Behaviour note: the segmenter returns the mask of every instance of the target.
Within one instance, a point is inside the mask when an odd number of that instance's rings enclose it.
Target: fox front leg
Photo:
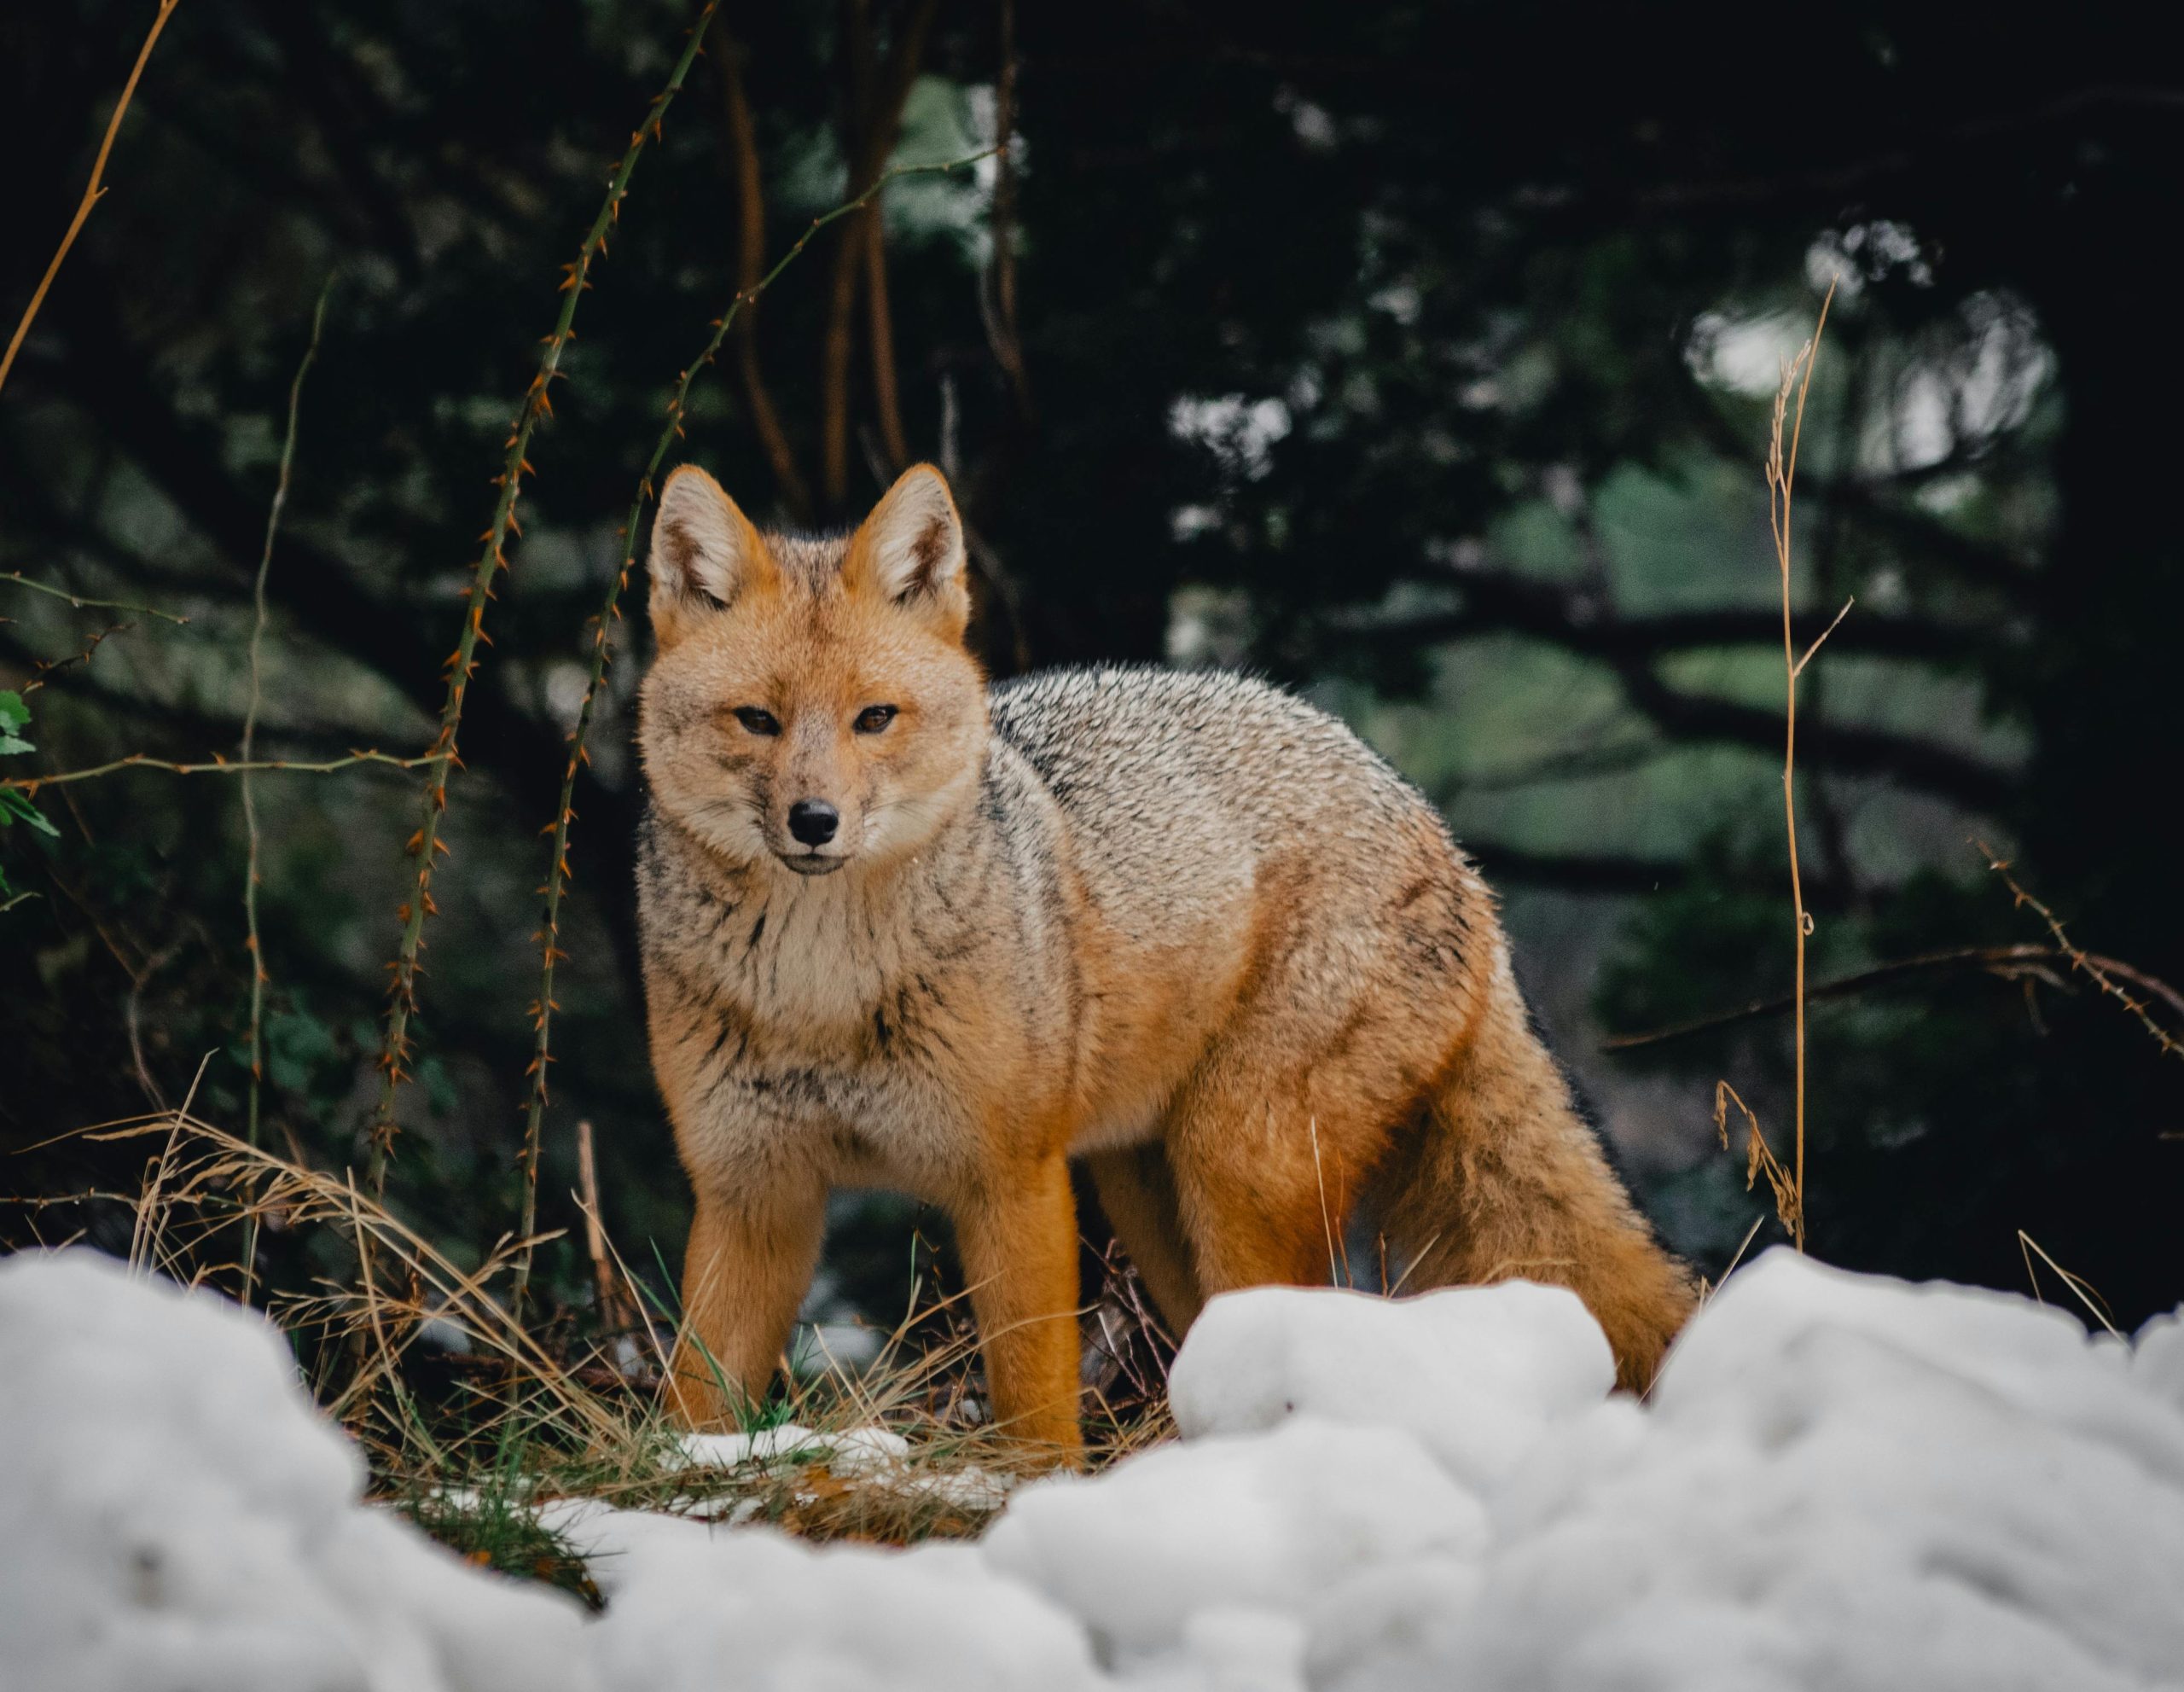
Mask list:
[[[1074,1204],[1066,1160],[1058,1154],[1028,1167],[995,1172],[971,1195],[952,1206],[959,1246],[968,1279],[995,1419],[1006,1433],[1053,1449],[1063,1462],[1076,1463],[1083,1448],[1078,1419],[1077,1239]]]
[[[824,1221],[824,1190],[814,1183],[730,1195],[700,1187],[687,1249],[682,1288],[682,1319],[670,1369],[671,1405],[682,1425],[695,1429],[735,1422],[764,1397],[788,1340],[795,1314],[816,1271]]]

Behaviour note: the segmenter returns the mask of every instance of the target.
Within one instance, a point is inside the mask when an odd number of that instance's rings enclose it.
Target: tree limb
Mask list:
[[[1589,602],[1559,587],[1509,572],[1465,570],[1455,578],[1467,599],[1462,609],[1374,624],[1367,631],[1376,644],[1403,646],[1500,631],[1536,635],[1571,650],[1603,658],[1651,656],[1679,650],[1780,642],[1780,613],[1768,608],[1725,608],[1630,617],[1596,611]],[[1978,631],[1922,619],[1863,615],[1844,625],[1832,638],[1830,650],[1943,662],[1961,661],[1978,655]],[[1807,641],[1826,626],[1824,617],[1809,613],[1797,624]]]
[[[937,0],[918,0],[898,29],[883,68],[868,71],[873,49],[868,6],[862,0],[851,0],[845,8],[845,55],[852,72],[844,122],[844,151],[851,169],[845,198],[855,198],[872,187],[897,141],[903,107],[918,72],[937,7]],[[846,220],[834,251],[822,352],[822,497],[828,506],[839,508],[846,497],[848,480],[848,378],[851,349],[851,326],[859,277],[868,264],[868,229],[878,215],[874,206]]]
[[[1503,631],[1529,635],[1610,664],[1632,705],[1677,739],[1716,741],[1771,749],[1781,742],[1782,718],[1779,712],[1674,689],[1655,674],[1651,661],[1668,651],[1781,638],[1780,613],[1726,609],[1623,619],[1551,583],[1535,581],[1505,570],[1466,568],[1452,573],[1467,602],[1461,612],[1405,623],[1399,631],[1413,641]],[[1885,775],[1977,810],[1993,811],[2006,802],[2015,784],[2013,771],[1936,742],[1886,730],[1829,722],[1820,728],[1811,761],[1844,772]],[[1972,637],[1946,625],[1902,619],[1864,619],[1848,621],[1833,636],[1841,649],[1931,660],[1972,656]],[[1810,614],[1802,621],[1808,639],[1822,632],[1824,620]]]
[[[1806,1000],[1855,997],[1871,987],[1935,971],[1968,966],[2011,979],[2035,975],[2060,980],[2053,966],[2071,964],[2081,955],[2111,975],[2128,980],[2164,998],[2180,1015],[2184,1015],[2184,996],[2162,980],[2115,959],[2052,945],[2020,944],[1995,946],[1953,948],[1891,961],[1805,991]],[[1780,1013],[1794,1007],[1795,997],[1786,995],[1751,1001],[1742,1007],[1640,1032],[1613,1036],[1601,1043],[1603,1051],[1620,1051],[1659,1044]]]
[[[765,218],[763,175],[752,113],[742,75],[748,50],[730,35],[722,17],[717,15],[712,26],[712,55],[723,93],[724,132],[736,189],[738,219],[738,290],[744,303],[735,330],[738,370],[752,422],[790,515],[800,524],[811,520],[811,497],[762,372],[756,334],[758,302],[752,296],[765,267]]]

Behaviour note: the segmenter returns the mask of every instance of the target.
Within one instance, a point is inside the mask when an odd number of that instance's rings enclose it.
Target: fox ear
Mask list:
[[[769,590],[779,584],[779,571],[758,531],[710,474],[694,466],[682,466],[668,477],[653,525],[648,562],[651,579],[650,612],[659,637],[664,642],[677,637],[706,612],[728,607],[747,591]]]
[[[879,596],[932,621],[952,638],[961,637],[970,614],[963,527],[944,478],[933,466],[921,463],[904,472],[852,536],[844,565],[844,579],[851,590]]]

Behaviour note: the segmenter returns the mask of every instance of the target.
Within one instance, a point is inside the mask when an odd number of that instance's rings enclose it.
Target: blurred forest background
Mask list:
[[[389,1191],[403,1211],[471,1260],[514,1224],[547,841],[598,611],[668,392],[739,289],[886,164],[1009,155],[889,184],[877,213],[826,228],[693,385],[685,443],[757,515],[822,525],[859,515],[904,461],[941,462],[976,532],[982,651],[996,673],[1088,659],[1253,666],[1336,708],[1432,795],[1504,893],[1527,985],[1671,1241],[1716,1273],[1768,1205],[1714,1137],[1712,1086],[1728,1077],[1787,1145],[1789,1020],[1770,1012],[1635,1046],[1610,1044],[1786,993],[1792,957],[1780,792],[1781,630],[1761,464],[1777,376],[1839,278],[1806,420],[1795,584],[1801,643],[1856,599],[1803,683],[1801,817],[1815,986],[1931,955],[1812,1006],[1811,1245],[1856,1266],[2025,1286],[2021,1229],[2134,1320],[2184,1295],[2184,1065],[2061,957],[1966,956],[2053,943],[1969,842],[1986,838],[2088,948],[2184,982],[2176,785],[2184,591],[2160,347],[2174,283],[2155,250],[2184,190],[2184,91],[2146,8],[2090,3],[2020,30],[1952,8],[1546,7],[845,0],[723,10],[593,272],[469,690]],[[76,607],[0,579],[0,681],[31,709],[1,775],[236,753],[247,706],[253,590],[293,377],[333,278],[268,590],[261,756],[426,748],[506,435],[606,176],[682,45],[696,0],[183,0],[148,66],[91,216],[0,396],[0,573],[189,618]],[[235,777],[136,770],[38,792],[52,834],[0,830],[0,1148],[16,1200],[135,1188],[146,1149],[54,1137],[183,1100],[232,1128],[246,1115],[245,821]],[[270,1142],[322,1168],[363,1167],[420,777],[369,767],[258,777]],[[678,1259],[687,1201],[645,1059],[633,948],[631,701],[646,634],[623,624],[577,797],[540,1219],[572,1225],[574,1124],[595,1125],[608,1222],[634,1264]],[[15,173],[0,317],[12,326],[73,211],[152,0],[46,0],[0,12],[0,131]],[[919,1217],[898,1200],[841,1200],[815,1318],[900,1310]],[[4,1238],[128,1240],[121,1206],[10,1202]],[[541,1270],[555,1297],[584,1299],[582,1247],[560,1241]],[[263,1240],[276,1276],[307,1276],[317,1241]]]

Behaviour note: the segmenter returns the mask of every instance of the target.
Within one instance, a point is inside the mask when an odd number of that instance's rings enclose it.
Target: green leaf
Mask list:
[[[31,714],[28,707],[20,695],[12,691],[0,691],[0,724],[9,730],[20,730],[31,721]]]
[[[51,837],[59,838],[59,831],[26,797],[16,789],[0,789],[0,826],[6,826],[19,818],[37,830]]]

